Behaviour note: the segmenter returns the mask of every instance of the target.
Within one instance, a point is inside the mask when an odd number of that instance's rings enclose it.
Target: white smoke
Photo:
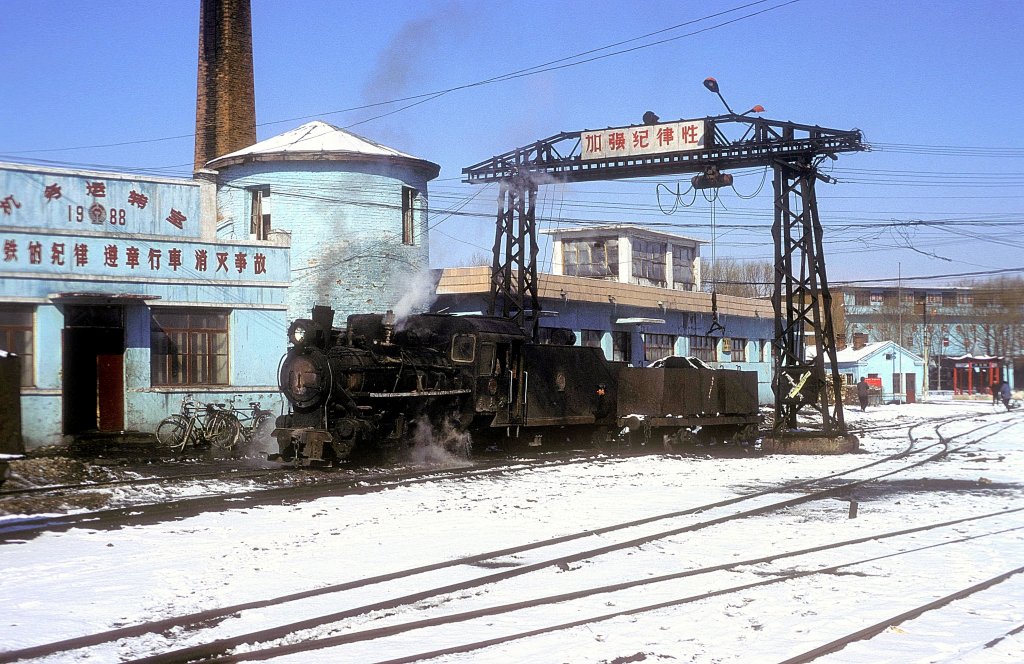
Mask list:
[[[413,424],[413,446],[411,450],[411,460],[414,464],[436,466],[444,466],[465,465],[468,461],[473,439],[467,431],[461,430],[449,420],[445,420],[440,426],[435,427],[425,415],[420,415]]]
[[[435,272],[428,270],[424,270],[412,276],[406,286],[405,293],[392,309],[396,320],[396,330],[401,330],[406,319],[413,313],[421,313],[427,311],[437,298]]]

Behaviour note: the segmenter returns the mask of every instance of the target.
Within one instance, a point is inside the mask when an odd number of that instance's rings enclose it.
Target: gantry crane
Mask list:
[[[693,173],[696,188],[716,187],[732,183],[727,169],[768,166],[774,170],[774,246],[775,280],[772,300],[776,319],[773,352],[776,437],[795,427],[798,411],[808,406],[820,412],[824,436],[845,435],[840,376],[836,360],[836,346],[815,189],[816,181],[833,181],[817,169],[823,159],[837,159],[837,154],[865,150],[860,130],[838,130],[747,115],[762,110],[758,106],[748,112],[663,123],[649,111],[644,117],[644,124],[590,131],[562,132],[463,169],[466,183],[499,183],[498,211],[492,265],[490,314],[511,318],[536,336],[538,316],[536,197],[539,185],[560,182],[578,182]],[[811,336],[818,352],[809,359],[804,350]],[[717,82],[708,78],[704,85],[718,94]]]

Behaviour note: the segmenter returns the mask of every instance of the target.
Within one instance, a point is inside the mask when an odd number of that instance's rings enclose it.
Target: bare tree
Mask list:
[[[774,264],[770,261],[742,261],[730,258],[719,258],[715,261],[702,261],[702,290],[709,292],[714,291],[721,294],[753,298],[762,298],[771,296],[774,288]]]

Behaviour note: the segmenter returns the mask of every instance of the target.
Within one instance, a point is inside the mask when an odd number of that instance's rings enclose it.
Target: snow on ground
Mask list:
[[[888,478],[884,486],[856,490],[852,496],[812,502],[774,513],[683,534],[500,582],[486,591],[458,594],[464,610],[759,556],[927,524],[1024,508],[1024,412],[1001,413],[988,403],[952,403],[879,407],[846,413],[850,428],[881,427],[861,435],[862,454],[839,456],[653,457],[615,458],[472,479],[446,480],[358,496],[327,497],[300,504],[246,507],[159,524],[104,531],[77,529],[1,546],[0,649],[12,650],[153,619],[277,596],[666,513],[857,466],[907,447],[907,426],[926,418],[976,413],[979,417],[944,428],[943,434],[965,433],[954,444],[994,435],[943,460]],[[898,538],[874,539],[838,550],[776,560],[468,622],[443,630],[416,630],[385,644],[371,642],[292,656],[281,661],[370,662],[653,604],[723,588],[766,581],[782,573],[851,564],[833,571],[523,639],[465,654],[437,658],[437,662],[604,662],[621,661],[776,662],[1024,564],[1024,512],[1015,512]],[[986,649],[985,645],[1024,623],[1024,578],[1017,577],[820,659],[824,662],[1024,662],[1024,633],[1011,636]],[[481,568],[462,566],[344,594],[306,600],[288,608],[291,621],[480,575]],[[174,632],[90,651],[89,662],[111,662],[190,645],[190,635]],[[324,626],[295,639],[376,627],[445,613],[447,604],[436,599],[421,603],[418,611],[399,610],[356,617],[333,632]],[[726,510],[713,510],[562,545],[560,552],[581,550],[713,518]],[[261,628],[262,612],[217,626],[219,637]],[[517,566],[545,560],[556,553],[528,551],[503,561]],[[858,517],[849,519],[850,497],[858,501]],[[47,661],[78,661],[64,654]],[[1004,423],[971,432],[993,420]]]

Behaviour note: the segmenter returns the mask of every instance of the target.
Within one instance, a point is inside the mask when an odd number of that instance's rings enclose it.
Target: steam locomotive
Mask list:
[[[288,332],[291,344],[279,368],[279,384],[291,410],[278,418],[274,432],[280,452],[270,458],[310,465],[327,465],[354,457],[374,457],[409,446],[412,428],[428,425],[470,432],[475,442],[520,441],[531,446],[554,440],[616,437],[625,434],[644,440],[696,430],[726,437],[758,424],[757,372],[710,368],[694,358],[669,357],[646,369],[607,360],[600,348],[576,346],[571,330],[552,330],[550,343],[535,343],[513,320],[475,315],[416,314],[398,321],[393,313],[349,315],[345,330],[333,329],[334,310],[316,305],[311,318],[294,320]]]

